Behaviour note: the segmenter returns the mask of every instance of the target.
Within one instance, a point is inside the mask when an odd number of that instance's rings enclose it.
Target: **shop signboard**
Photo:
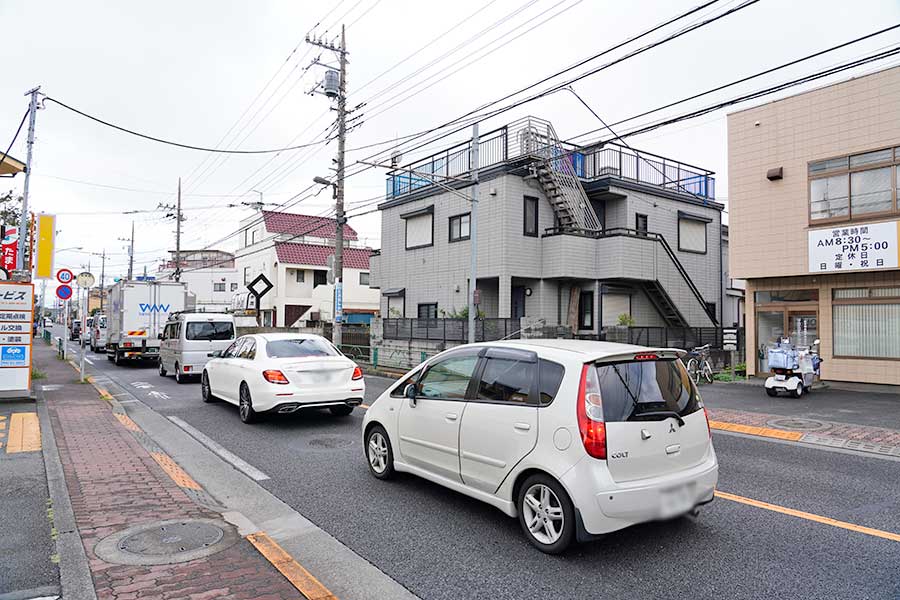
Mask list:
[[[844,272],[866,270],[896,269],[900,264],[900,220],[862,225],[843,225],[839,227],[812,230],[808,231],[808,251],[809,261],[808,268],[810,273],[833,272]]]

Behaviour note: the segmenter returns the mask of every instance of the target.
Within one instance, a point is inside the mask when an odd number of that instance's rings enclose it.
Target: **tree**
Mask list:
[[[18,225],[20,216],[23,197],[10,190],[0,196],[0,222],[8,227],[13,227]]]

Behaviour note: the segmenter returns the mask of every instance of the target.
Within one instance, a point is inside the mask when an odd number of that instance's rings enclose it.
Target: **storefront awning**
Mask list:
[[[25,163],[22,162],[9,155],[4,155],[0,150],[0,176],[11,177],[25,170]]]

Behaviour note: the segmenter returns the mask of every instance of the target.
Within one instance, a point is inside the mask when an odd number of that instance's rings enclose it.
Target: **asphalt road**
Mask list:
[[[409,475],[384,483],[369,476],[360,439],[362,408],[341,419],[322,411],[275,417],[253,426],[241,425],[235,407],[226,403],[202,404],[198,383],[177,385],[172,378],[159,378],[153,365],[115,367],[102,356],[89,354],[91,370],[113,379],[162,415],[179,417],[267,475],[260,484],[422,598],[430,600],[480,597],[501,598],[900,598],[900,542],[723,499],[705,507],[698,522],[687,519],[632,527],[557,557],[544,556],[526,543],[517,522],[488,506]],[[900,533],[900,462],[717,433],[714,440],[721,464],[718,490],[871,528]],[[391,380],[367,376],[367,400],[372,402]],[[718,391],[714,385],[705,393],[709,402]]]

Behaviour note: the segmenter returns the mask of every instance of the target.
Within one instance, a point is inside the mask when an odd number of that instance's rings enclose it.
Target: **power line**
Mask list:
[[[272,149],[244,150],[228,150],[198,146],[180,143],[145,134],[117,125],[94,116],[77,109],[51,97],[45,97],[43,102],[52,102],[61,106],[79,115],[111,128],[142,138],[164,144],[182,148],[220,154],[236,154],[240,155],[269,154],[305,148],[322,144],[324,141]]]

